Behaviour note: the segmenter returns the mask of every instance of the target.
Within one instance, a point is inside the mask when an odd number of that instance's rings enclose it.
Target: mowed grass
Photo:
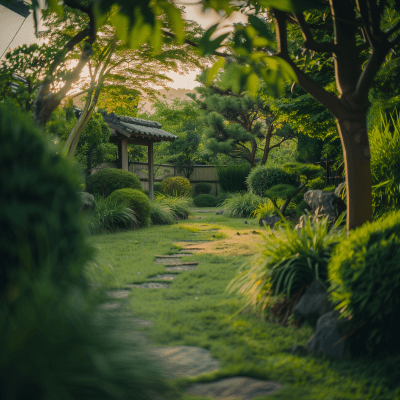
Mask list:
[[[156,255],[175,254],[184,244],[175,245],[181,240],[209,239],[212,244],[187,246],[210,249],[212,254],[200,253],[180,259],[180,261],[200,261],[196,269],[179,273],[168,289],[153,289],[133,288],[125,305],[125,310],[133,315],[153,322],[153,326],[136,328],[147,332],[153,342],[166,346],[186,345],[203,347],[210,350],[212,356],[218,359],[222,370],[193,378],[179,378],[172,383],[183,390],[195,382],[205,382],[233,376],[247,376],[279,382],[284,388],[269,396],[262,396],[257,399],[305,400],[322,399],[326,400],[347,399],[400,399],[399,361],[392,357],[375,361],[364,359],[353,361],[333,361],[324,356],[291,354],[291,349],[295,344],[304,346],[314,331],[309,327],[297,328],[293,326],[283,327],[277,324],[265,322],[250,313],[239,313],[241,303],[236,295],[228,293],[225,289],[242,265],[258,251],[262,238],[257,232],[266,232],[254,219],[233,219],[211,213],[195,213],[193,217],[172,226],[158,226],[122,233],[94,236],[90,240],[101,248],[96,263],[88,271],[92,281],[103,285],[97,292],[112,288],[121,288],[128,283],[141,283],[151,276],[165,272],[165,267],[154,263]],[[232,243],[228,255],[217,246]],[[183,395],[186,400],[199,400],[203,397]],[[244,250],[239,247],[241,242],[248,246]],[[102,266],[111,265],[108,273]],[[218,232],[203,232],[210,229]]]

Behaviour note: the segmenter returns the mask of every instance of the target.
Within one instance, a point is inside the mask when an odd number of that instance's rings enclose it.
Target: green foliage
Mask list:
[[[247,165],[240,165],[220,166],[216,167],[215,170],[220,186],[223,191],[228,192],[234,193],[236,192],[247,191],[246,180],[249,174],[251,169],[250,165],[246,164]]]
[[[307,183],[307,186],[309,190],[323,190],[326,186],[326,185],[325,181],[321,178],[319,176],[319,178],[311,180]]]
[[[325,192],[334,192],[336,188],[336,186],[334,185],[330,186],[328,186],[322,189]]]
[[[107,197],[111,195],[115,190],[128,188],[142,191],[142,185],[137,175],[130,172],[114,168],[104,168],[87,178],[86,189],[91,194]]]
[[[296,210],[296,217],[299,218],[304,214],[305,214],[306,209],[308,211],[312,211],[312,209],[305,200],[303,200],[297,205]]]
[[[71,165],[60,156],[55,154],[58,148],[51,146],[44,136],[43,131],[35,126],[27,115],[23,114],[18,108],[2,103],[0,107],[0,166],[1,174],[0,217],[1,231],[0,250],[2,257],[0,272],[0,294],[17,284],[23,271],[29,271],[32,277],[36,276],[44,265],[48,265],[50,277],[53,282],[63,285],[70,283],[84,285],[84,281],[81,275],[82,266],[90,256],[91,252],[87,245],[79,218],[82,205],[78,194],[79,186],[76,175]]]
[[[289,197],[293,196],[294,193],[297,192],[297,188],[291,185],[285,184],[278,184],[265,191],[265,197],[266,197],[270,199],[276,200],[277,198],[286,199]]]
[[[225,210],[224,214],[229,217],[238,218],[244,218],[251,217],[253,213],[260,204],[265,203],[265,200],[261,198],[261,197],[249,192],[240,192],[236,193],[232,193],[220,206]]]
[[[379,120],[375,122],[373,128],[369,133],[369,139],[371,155],[371,171],[373,187],[373,206],[374,214],[381,212],[385,209],[388,211],[393,211],[400,208],[400,116],[397,114],[389,119],[385,116],[381,115]]]
[[[195,189],[196,194],[208,194],[210,193],[212,189],[212,185],[210,183],[206,182],[201,182],[196,184]]]
[[[162,192],[162,183],[160,182],[158,183],[154,183],[154,192]]]
[[[139,226],[138,219],[134,211],[118,201],[110,197],[104,198],[100,196],[96,196],[96,204],[94,210],[89,212],[87,219],[87,228],[90,235],[115,232],[120,230],[120,228],[131,228]]]
[[[191,197],[193,193],[193,190],[189,180],[183,177],[176,176],[174,177],[170,177],[166,178],[161,182],[162,186],[162,193],[167,196],[184,197]]]
[[[128,208],[132,210],[137,217],[139,226],[143,227],[150,225],[150,220],[151,204],[149,198],[140,190],[128,188],[115,190],[109,197],[110,201],[125,205]]]
[[[247,178],[247,183],[252,192],[260,196],[264,196],[266,190],[278,184],[287,184],[292,185],[299,186],[300,182],[299,176],[296,174],[290,174],[284,171],[280,168],[271,168],[263,166],[259,166],[252,169],[250,173]]]
[[[400,270],[398,261],[400,256],[400,211],[390,213],[385,217],[371,223],[367,222],[362,226],[351,232],[348,238],[342,240],[336,251],[332,255],[328,269],[332,292],[329,297],[336,303],[335,309],[346,308],[340,317],[351,316],[355,325],[367,320],[367,339],[370,346],[373,350],[385,348],[392,350],[399,348],[398,337],[397,317],[400,304]]]
[[[217,206],[220,206],[231,194],[232,193],[228,192],[220,191],[217,196]]]
[[[161,194],[157,196],[156,203],[161,205],[164,207],[168,208],[172,211],[174,218],[179,219],[187,219],[189,215],[193,215],[190,209],[193,205],[193,199],[189,197],[182,197],[166,196]]]
[[[275,216],[279,215],[275,208],[271,202],[267,202],[269,203],[261,203],[259,204],[251,215],[254,218],[258,219],[262,219],[266,217]],[[285,200],[279,199],[276,200],[278,207],[282,206]]]
[[[117,146],[108,142],[111,134],[110,129],[100,113],[94,113],[83,130],[79,140],[74,158],[84,170],[86,176],[89,176],[94,168],[108,161],[114,161],[116,156]],[[65,143],[73,128],[78,121],[72,109],[72,102],[67,105],[66,110],[59,109],[53,112],[46,126],[46,132],[57,142]]]
[[[161,202],[157,202],[157,200],[151,204],[151,210],[150,217],[152,226],[153,225],[170,225],[175,223],[174,213],[173,212],[171,208],[166,204],[162,204]]]
[[[207,194],[203,193],[205,194],[200,194],[195,197],[194,197],[193,201],[197,208],[198,207],[216,207],[218,203],[218,201],[217,197]]]
[[[300,290],[304,285],[308,285],[317,280],[326,287],[328,274],[328,262],[332,251],[339,242],[347,233],[338,227],[344,217],[343,213],[329,232],[327,217],[319,221],[314,220],[312,226],[309,217],[305,226],[298,231],[287,227],[280,232],[279,236],[270,231],[270,235],[265,237],[265,248],[261,255],[255,260],[249,268],[239,273],[235,279],[228,286],[228,290],[241,293],[244,297],[245,307],[251,307],[263,314],[270,297],[285,293],[290,299],[290,294]]]

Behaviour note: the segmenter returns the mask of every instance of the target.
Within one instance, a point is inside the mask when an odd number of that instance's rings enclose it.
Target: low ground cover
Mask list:
[[[298,328],[294,325],[282,326],[272,319],[268,322],[249,312],[240,313],[241,304],[236,296],[225,290],[243,264],[259,252],[262,245],[261,234],[267,232],[253,219],[231,218],[213,213],[201,213],[194,209],[194,215],[171,226],[154,226],[137,230],[90,237],[91,242],[102,248],[96,261],[88,269],[88,275],[92,281],[103,285],[95,291],[101,293],[106,288],[120,288],[123,284],[144,282],[148,278],[166,271],[163,265],[154,263],[154,255],[159,254],[174,254],[185,245],[183,240],[211,240],[194,246],[200,250],[190,260],[200,261],[196,270],[180,273],[169,288],[163,290],[136,288],[132,290],[126,304],[126,311],[153,322],[152,327],[141,327],[155,343],[171,346],[182,345],[199,346],[207,349],[221,362],[221,370],[194,378],[179,378],[173,381],[176,387],[183,389],[195,382],[205,382],[231,376],[249,376],[261,379],[278,381],[284,388],[265,398],[286,400],[339,399],[400,399],[400,390],[397,361],[390,357],[373,361],[365,359],[349,361],[332,361],[323,356],[292,354],[291,349],[293,345],[304,345],[313,333],[312,328],[305,326]],[[184,399],[191,400],[202,398],[185,395]],[[190,259],[182,256],[181,261]],[[108,271],[100,266],[107,265]]]

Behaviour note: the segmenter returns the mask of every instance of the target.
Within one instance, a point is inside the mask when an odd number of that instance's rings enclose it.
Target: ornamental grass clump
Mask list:
[[[169,208],[173,215],[174,219],[187,219],[189,215],[192,215],[192,212],[190,208],[194,206],[193,199],[189,197],[182,197],[166,196],[161,194],[157,196],[156,203]]]
[[[243,192],[239,193],[233,193],[222,203],[220,207],[224,209],[224,214],[229,217],[238,218],[247,218],[251,216],[259,205],[266,202],[261,197],[249,192]]]
[[[395,211],[373,222],[367,222],[359,228],[351,231],[349,236],[341,241],[337,248],[333,253],[328,266],[328,273],[330,284],[330,298],[336,305],[335,309],[344,311],[340,314],[340,318],[351,316],[355,327],[365,326],[359,332],[372,352],[377,354],[382,350],[399,351],[398,327],[400,302],[400,211]]]
[[[339,226],[344,217],[343,213],[328,233],[329,223],[326,218],[318,220],[314,217],[311,225],[311,217],[307,219],[306,225],[296,231],[288,225],[280,229],[279,234],[274,234],[268,226],[271,235],[265,236],[265,250],[251,263],[249,268],[245,265],[241,267],[242,272],[229,283],[227,290],[241,294],[244,304],[243,309],[249,307],[264,317],[265,308],[269,305],[269,299],[285,293],[288,300],[291,294],[301,290],[306,285],[310,285],[314,280],[318,280],[323,286],[327,287],[327,267],[332,250],[347,233]]]
[[[156,199],[151,205],[151,210],[150,214],[151,224],[154,225],[171,225],[175,223],[174,213],[173,212],[171,208],[171,207],[166,204],[158,203]]]
[[[122,228],[134,228],[139,226],[139,222],[136,213],[131,209],[122,204],[115,199],[105,198],[101,196],[96,196],[96,203],[93,211],[90,211],[87,217],[86,226],[88,233],[92,235],[96,234],[116,232]]]

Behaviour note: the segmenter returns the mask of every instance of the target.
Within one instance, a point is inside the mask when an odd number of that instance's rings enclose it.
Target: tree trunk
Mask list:
[[[265,142],[263,157],[260,165],[265,165],[269,154],[270,148],[270,142],[272,137],[272,133],[274,129],[273,123],[272,125],[271,123],[267,131]]]
[[[361,226],[366,222],[372,220],[372,181],[370,163],[370,151],[366,121],[366,112],[356,114],[355,112],[351,117],[346,116],[337,120],[338,129],[342,144],[346,174],[347,200],[347,232]]]

